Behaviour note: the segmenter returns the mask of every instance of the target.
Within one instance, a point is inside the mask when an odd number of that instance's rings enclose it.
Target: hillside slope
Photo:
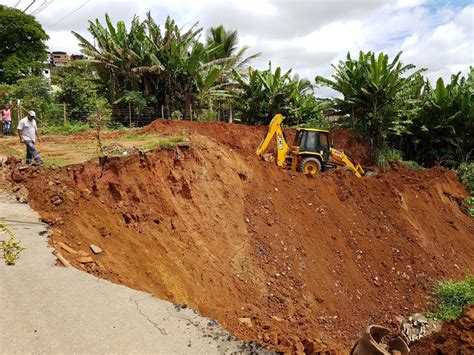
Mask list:
[[[473,222],[459,206],[466,193],[453,172],[439,168],[419,172],[395,165],[391,171],[374,178],[357,179],[349,173],[329,172],[313,178],[283,170],[254,156],[255,145],[265,129],[232,125],[157,121],[143,131],[188,135],[191,143],[190,149],[182,148],[178,161],[174,151],[156,151],[149,154],[107,159],[58,169],[20,170],[11,165],[11,179],[28,187],[32,206],[54,227],[51,242],[75,266],[112,281],[145,291],[176,303],[186,303],[204,315],[216,319],[235,335],[259,342],[276,350],[313,352],[331,349],[341,352],[348,348],[368,321],[396,328],[396,316],[405,316],[424,309],[434,281],[444,277],[458,277],[464,271],[474,269]],[[99,245],[105,252],[93,256],[89,244]],[[61,248],[60,241],[80,253],[70,254]],[[95,260],[91,263],[79,262],[87,253]]]

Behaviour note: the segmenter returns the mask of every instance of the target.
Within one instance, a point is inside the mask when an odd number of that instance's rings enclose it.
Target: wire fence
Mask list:
[[[111,124],[127,127],[141,127],[149,124],[158,118],[169,119],[195,120],[233,122],[235,117],[239,117],[239,112],[226,108],[218,108],[212,112],[205,110],[190,111],[192,113],[173,110],[164,106],[148,107],[138,112],[131,104],[126,107],[112,107]],[[65,103],[58,104],[49,104],[44,110],[35,108],[36,120],[39,126],[47,127],[79,123],[87,123],[92,113],[91,111],[78,110]],[[12,114],[12,121],[10,130],[10,134],[15,134],[19,120],[27,116],[28,112],[31,108],[24,106],[20,100],[16,101],[11,110]],[[3,135],[3,129],[0,129],[0,135]]]

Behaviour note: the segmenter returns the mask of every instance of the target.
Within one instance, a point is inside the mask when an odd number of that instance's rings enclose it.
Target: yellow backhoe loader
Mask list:
[[[329,136],[329,131],[320,129],[302,128],[297,128],[294,142],[291,149],[286,140],[284,133],[281,127],[284,118],[281,114],[277,114],[271,121],[267,133],[257,149],[256,154],[262,156],[274,136],[276,135],[277,155],[277,165],[283,168],[295,170],[299,170],[304,173],[313,175],[333,168],[340,169],[347,169],[352,170],[357,177],[365,175],[364,169],[342,151],[337,150],[331,147]]]

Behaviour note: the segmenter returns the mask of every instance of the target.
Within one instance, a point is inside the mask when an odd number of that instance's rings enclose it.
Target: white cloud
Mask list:
[[[426,3],[430,1],[428,0],[399,0],[396,2],[395,9],[410,8],[416,7]]]

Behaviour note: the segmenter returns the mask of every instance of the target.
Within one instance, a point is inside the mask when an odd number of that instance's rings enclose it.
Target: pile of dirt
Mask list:
[[[355,138],[352,134],[350,130],[335,130],[331,132],[331,136],[334,142],[333,146],[337,149],[341,148],[352,158],[356,161],[363,166],[370,166],[374,163],[369,144]]]
[[[394,164],[392,170],[377,177],[357,179],[352,174],[334,171],[313,178],[281,169],[256,157],[253,150],[266,129],[224,124],[158,121],[143,130],[172,134],[188,133],[191,147],[182,150],[178,159],[174,151],[156,151],[152,153],[112,158],[56,169],[19,169],[11,162],[9,178],[17,184],[24,184],[28,189],[31,204],[52,227],[51,243],[73,266],[114,282],[145,291],[176,303],[187,304],[206,316],[216,319],[237,337],[259,342],[275,350],[312,353],[330,350],[334,353],[344,353],[369,321],[397,329],[398,319],[425,309],[427,295],[436,281],[444,277],[460,277],[462,270],[472,270],[474,249],[471,238],[474,233],[474,223],[459,205],[466,196],[465,189],[452,172],[438,168],[418,172]],[[97,254],[90,249],[92,243],[103,251]]]
[[[441,331],[434,333],[429,336],[424,338],[410,347],[411,351],[410,354],[418,355],[435,354],[439,355],[446,354],[474,354],[474,305],[470,305],[465,308],[462,313],[460,319],[446,323],[442,327]]]

